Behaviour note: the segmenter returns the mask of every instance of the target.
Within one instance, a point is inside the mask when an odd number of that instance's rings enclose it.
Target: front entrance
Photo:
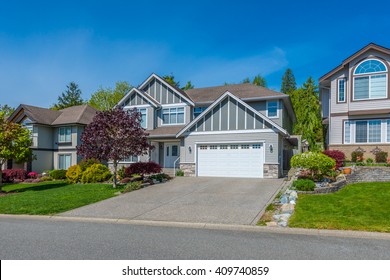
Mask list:
[[[179,143],[164,143],[164,168],[174,168],[175,161],[179,158],[180,154],[179,150]]]

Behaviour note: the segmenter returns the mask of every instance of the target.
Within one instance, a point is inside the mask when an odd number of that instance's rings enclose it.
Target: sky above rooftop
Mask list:
[[[160,75],[173,74],[183,85],[189,80],[197,87],[220,85],[226,83],[238,83],[245,78],[261,74],[266,78],[269,88],[280,91],[281,78],[286,68],[292,68],[299,86],[311,75],[315,80],[338,65],[347,57],[371,42],[390,48],[390,24],[389,15],[390,1],[375,1],[375,8],[368,9],[369,2],[349,1],[214,1],[199,0],[195,1],[73,1],[16,1],[0,2],[0,103],[17,107],[20,103],[48,107],[57,101],[57,97],[71,80],[78,83],[86,100],[100,87],[114,87],[116,81],[126,81],[135,86],[140,85],[152,72]]]

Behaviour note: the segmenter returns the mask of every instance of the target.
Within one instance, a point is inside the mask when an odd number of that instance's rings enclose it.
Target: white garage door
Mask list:
[[[238,144],[199,144],[197,150],[197,167],[198,176],[230,177],[259,178],[263,177],[263,143],[240,143]]]

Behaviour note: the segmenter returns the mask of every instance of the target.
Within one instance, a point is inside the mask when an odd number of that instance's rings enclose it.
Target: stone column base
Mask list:
[[[274,179],[279,178],[279,165],[277,164],[264,164],[263,173],[263,178],[267,178]]]
[[[196,176],[195,167],[195,163],[180,163],[180,169],[184,172],[184,176],[194,177]]]

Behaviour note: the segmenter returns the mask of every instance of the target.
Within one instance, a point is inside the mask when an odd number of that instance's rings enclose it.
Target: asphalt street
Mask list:
[[[257,232],[241,230],[227,230],[164,226],[157,226],[113,223],[70,221],[43,219],[8,218],[0,218],[0,259],[147,259],[292,259],[390,259],[390,239],[377,239],[340,237],[266,232]]]

